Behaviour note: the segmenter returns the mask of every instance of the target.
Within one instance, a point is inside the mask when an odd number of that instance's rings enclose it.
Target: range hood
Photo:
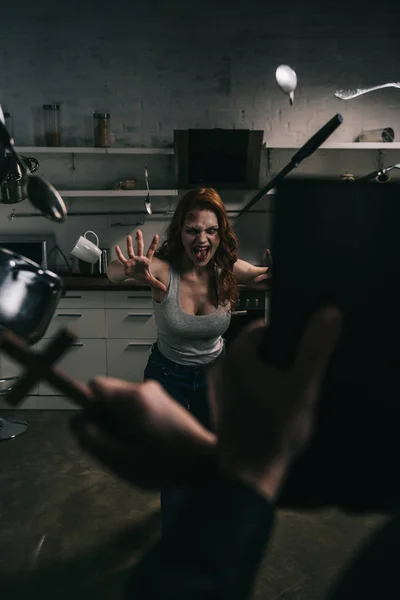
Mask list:
[[[260,164],[264,132],[244,129],[188,129],[188,130],[174,130],[174,153],[177,184],[180,189],[188,189],[201,186],[214,187],[218,189],[258,189],[259,183]]]

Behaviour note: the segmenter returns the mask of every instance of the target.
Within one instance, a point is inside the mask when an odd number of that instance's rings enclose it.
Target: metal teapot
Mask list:
[[[1,186],[1,202],[5,204],[14,204],[25,200],[28,198],[27,189],[27,178],[15,158],[11,153],[7,153],[4,158],[2,169],[6,174]],[[38,161],[34,158],[21,156],[21,158],[30,173],[34,173],[39,167]]]

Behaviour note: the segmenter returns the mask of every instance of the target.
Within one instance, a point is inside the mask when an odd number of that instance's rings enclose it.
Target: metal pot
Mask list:
[[[5,156],[5,165],[2,167],[7,174],[1,186],[1,199],[3,204],[11,204],[20,202],[27,199],[27,180],[13,155],[9,154]],[[21,158],[31,173],[34,173],[39,167],[38,161],[34,158],[21,156]]]
[[[39,265],[27,259],[4,248],[0,248],[0,328],[8,329],[21,337],[30,344],[36,344],[44,335],[56,309],[63,291],[63,281],[52,272],[43,270]]]

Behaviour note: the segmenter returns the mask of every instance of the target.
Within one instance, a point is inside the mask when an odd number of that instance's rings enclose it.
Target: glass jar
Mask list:
[[[364,131],[354,140],[357,142],[380,142],[389,143],[393,142],[395,138],[395,133],[392,127],[386,127],[386,128]]]
[[[95,112],[94,115],[94,135],[95,147],[109,147],[110,145],[109,123],[110,115],[109,113],[103,113]]]
[[[45,141],[45,145],[49,147],[56,147],[61,146],[60,112],[60,104],[43,104],[44,118],[44,125]]]
[[[14,139],[14,133],[13,120],[12,115],[8,112],[4,112],[4,116],[5,122],[6,127],[12,139],[13,137]]]

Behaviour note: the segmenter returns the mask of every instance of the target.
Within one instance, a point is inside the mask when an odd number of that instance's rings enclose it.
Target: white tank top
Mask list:
[[[228,329],[231,318],[229,307],[220,306],[210,314],[204,315],[190,315],[183,310],[180,301],[180,275],[170,264],[167,292],[162,302],[157,302],[153,299],[155,318],[158,330],[157,344],[160,351],[167,359],[183,365],[203,365],[211,362],[218,357],[224,347],[223,335]]]

